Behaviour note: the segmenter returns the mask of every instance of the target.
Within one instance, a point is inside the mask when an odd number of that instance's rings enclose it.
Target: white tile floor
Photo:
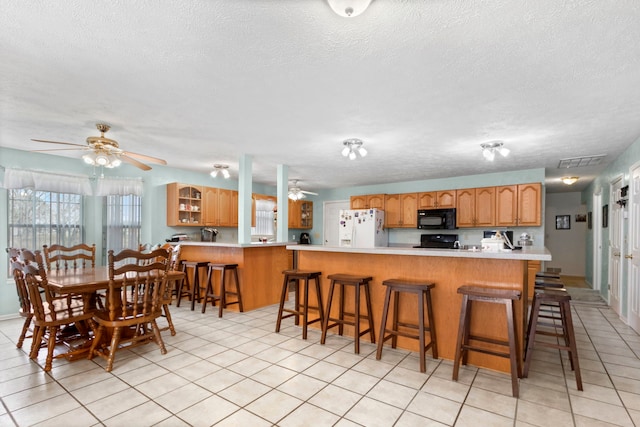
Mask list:
[[[113,372],[105,373],[102,360],[69,362],[55,359],[52,372],[46,373],[24,353],[30,342],[21,350],[14,348],[22,319],[0,321],[0,426],[123,426],[211,426],[357,426],[632,426],[640,423],[640,336],[622,323],[608,307],[574,304],[574,316],[584,388],[583,392],[578,391],[565,353],[561,357],[557,351],[536,347],[529,378],[520,380],[520,399],[511,397],[510,378],[505,374],[469,367],[462,369],[458,383],[451,381],[451,361],[427,359],[427,374],[420,373],[416,353],[385,348],[382,361],[375,361],[375,346],[365,342],[361,347],[361,355],[354,355],[352,339],[330,335],[325,346],[319,344],[320,333],[313,328],[305,342],[291,318],[284,320],[281,334],[274,333],[276,306],[244,313],[226,312],[221,320],[212,312],[202,315],[185,307],[171,307],[178,334],[174,337],[164,333],[168,354],[162,356],[157,347],[151,344],[118,353]]]

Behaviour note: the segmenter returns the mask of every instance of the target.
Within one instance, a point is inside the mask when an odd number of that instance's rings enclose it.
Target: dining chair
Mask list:
[[[167,273],[169,266],[169,252],[163,249],[158,249],[147,253],[126,249],[115,255],[113,250],[108,251],[109,282],[105,308],[94,312],[93,320],[98,325],[88,358],[99,356],[107,361],[105,369],[108,373],[112,370],[116,352],[121,349],[130,348],[153,341],[158,345],[162,354],[167,354],[156,320],[162,313],[162,303],[167,281]],[[112,332],[109,344],[105,339],[107,332]]]
[[[33,313],[28,294],[26,282],[24,278],[23,269],[24,264],[20,259],[20,250],[15,248],[6,248],[9,255],[10,269],[10,274],[13,276],[20,307],[18,312],[21,317],[24,318],[23,328],[17,342],[16,347],[21,349],[28,332],[31,328]]]
[[[47,344],[47,355],[45,360],[44,371],[51,371],[53,358],[64,357],[68,358],[87,350],[80,345],[87,342],[90,337],[89,331],[94,329],[90,321],[93,315],[92,311],[87,304],[84,304],[82,298],[74,298],[81,295],[66,293],[56,293],[48,284],[46,271],[43,264],[42,254],[38,251],[33,252],[22,250],[24,260],[33,258],[35,262],[22,262],[22,271],[27,287],[29,298],[33,312],[33,338],[30,353],[30,359],[37,359],[39,350],[43,343]],[[71,326],[75,325],[78,334],[72,337],[59,334],[62,328]],[[60,341],[65,340],[67,351],[54,355],[56,346]]]
[[[169,330],[172,336],[176,336],[176,333],[169,309],[169,306],[172,302],[174,294],[179,287],[179,283],[184,280],[184,276],[182,275],[178,278],[168,280],[163,294],[162,303],[163,315],[167,321],[167,326],[160,328],[161,331]],[[181,245],[177,245],[173,246],[167,243],[160,248],[170,252],[169,265],[169,271],[181,271],[180,262]]]
[[[72,268],[85,268],[90,262],[90,267],[95,267],[95,258],[96,248],[95,244],[89,245],[83,243],[68,247],[59,244],[47,245],[43,245],[43,251],[47,269],[50,272],[53,264],[57,270],[69,268],[70,264]]]

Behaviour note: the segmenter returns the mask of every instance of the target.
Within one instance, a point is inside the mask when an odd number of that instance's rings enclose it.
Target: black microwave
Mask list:
[[[440,209],[418,210],[417,225],[417,229],[456,229],[456,208],[451,208],[449,209]]]

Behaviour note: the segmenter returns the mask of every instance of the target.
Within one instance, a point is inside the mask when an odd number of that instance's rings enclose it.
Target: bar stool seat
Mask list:
[[[181,281],[178,286],[176,307],[179,307],[183,295],[185,295],[184,286],[188,287],[188,293],[191,303],[191,310],[195,310],[195,304],[196,300],[200,303],[200,281],[199,270],[208,266],[208,262],[194,261],[190,261],[182,260],[182,270],[185,274],[184,280]],[[193,271],[191,275],[193,282],[191,282],[189,271]]]
[[[553,289],[548,288],[535,290],[529,322],[524,367],[523,378],[527,377],[532,358],[532,352],[535,344],[568,352],[571,368],[575,373],[577,389],[582,391],[583,389],[571,312],[570,303],[571,297],[565,289]],[[556,313],[543,315],[541,307],[545,305],[557,305],[559,309]],[[555,339],[547,341],[536,341],[536,336],[549,336]]]
[[[458,288],[458,293],[463,295],[454,363],[452,379],[457,382],[460,363],[466,366],[468,351],[474,351],[510,359],[512,383],[512,393],[514,397],[518,397],[519,393],[518,379],[521,375],[521,360],[518,348],[516,327],[514,322],[515,314],[515,307],[513,301],[521,299],[521,291],[508,289],[465,285]],[[473,301],[489,303],[503,304],[506,310],[508,341],[499,340],[471,334],[470,330],[472,305]],[[472,345],[469,341],[483,342],[502,346],[508,348],[507,352],[495,350],[476,344]]]
[[[554,278],[550,277],[540,277],[536,276],[535,281],[535,287],[542,287],[563,288],[564,286],[564,282],[559,279]]]
[[[386,287],[386,291],[383,311],[376,356],[377,361],[381,359],[384,342],[391,338],[392,340],[392,348],[396,348],[398,335],[419,340],[420,346],[420,372],[426,372],[426,364],[425,359],[426,351],[431,348],[433,358],[438,359],[436,332],[433,313],[431,294],[431,289],[435,287],[435,283],[430,283],[397,279],[390,279],[382,282]],[[418,298],[418,324],[402,322],[398,322],[399,301],[401,293],[414,293]],[[387,329],[386,325],[388,316],[390,299],[393,294],[393,317],[391,329]],[[399,327],[408,328],[417,330],[417,334],[399,330]],[[429,344],[425,344],[425,333],[430,332],[430,339]],[[428,319],[428,326],[425,326],[425,303]]]
[[[331,281],[327,305],[327,309],[322,329],[321,344],[325,344],[328,329],[339,326],[339,335],[343,335],[344,324],[354,326],[354,339],[355,353],[359,355],[360,349],[360,337],[368,333],[370,334],[371,343],[375,343],[375,329],[373,324],[371,298],[370,296],[369,283],[373,278],[370,276],[365,276],[345,274],[334,274],[327,276]],[[353,312],[345,312],[344,306],[345,300],[345,286],[353,286],[355,290],[355,303]],[[337,318],[332,318],[330,313],[332,304],[333,296],[336,285],[340,287],[339,298],[339,314]],[[367,311],[366,315],[360,314],[360,287],[364,288],[365,301]],[[360,325],[361,320],[368,320],[368,328],[361,332]],[[345,316],[348,316],[354,320],[345,319]]]
[[[324,311],[321,293],[320,280],[321,272],[317,271],[299,270],[283,270],[284,277],[275,332],[280,332],[282,318],[283,319],[295,316],[295,325],[299,325],[300,321],[300,317],[302,317],[302,338],[307,340],[307,329],[308,325],[316,322],[324,323]],[[294,282],[295,301],[293,309],[283,307],[285,303],[289,289],[289,282]],[[314,279],[315,285],[315,289],[318,305],[316,306],[309,306],[309,281]],[[308,319],[308,313],[309,309],[317,310],[319,317],[310,321]],[[300,280],[304,280],[304,302],[300,304]],[[283,312],[290,313],[283,316]]]
[[[212,263],[208,263],[207,279],[207,283],[202,303],[202,313],[205,313],[207,302],[211,301],[213,307],[217,301],[220,301],[218,317],[222,317],[223,311],[228,305],[238,304],[240,313],[243,309],[238,272],[238,264]],[[227,272],[232,272],[234,277],[235,291],[229,290],[226,283],[226,278],[231,279]],[[214,287],[215,276],[214,271],[220,271],[219,290],[219,294],[215,295],[215,285]],[[235,296],[235,301],[227,302],[227,295]]]

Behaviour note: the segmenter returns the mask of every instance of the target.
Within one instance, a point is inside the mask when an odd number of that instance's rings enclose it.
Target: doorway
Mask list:
[[[629,240],[626,244],[629,252],[625,257],[627,266],[629,289],[628,308],[629,316],[629,324],[636,332],[640,332],[640,228],[640,162],[631,166],[627,205],[629,219],[627,236],[629,236]]]
[[[609,232],[609,303],[611,307],[616,313],[622,317],[621,299],[624,291],[621,287],[622,283],[621,279],[622,267],[622,210],[620,206],[614,202],[616,200],[623,183],[623,177],[619,176],[612,181],[610,187],[610,193],[608,209],[608,215],[603,211],[603,223],[608,222]]]
[[[602,281],[602,218],[601,214],[602,208],[602,194],[600,190],[598,193],[593,195],[593,211],[591,220],[593,235],[593,261],[592,286],[594,290],[601,291]]]
[[[338,232],[339,218],[340,210],[346,209],[350,209],[350,200],[344,201],[330,201],[324,202],[323,211],[323,219],[324,217],[323,226],[323,244],[329,246],[339,246]]]

